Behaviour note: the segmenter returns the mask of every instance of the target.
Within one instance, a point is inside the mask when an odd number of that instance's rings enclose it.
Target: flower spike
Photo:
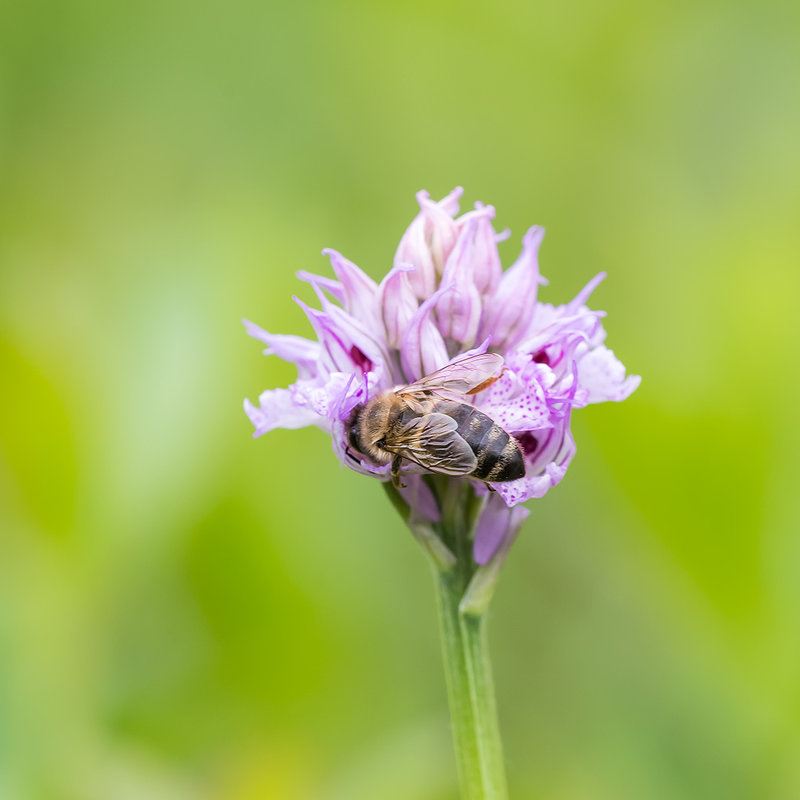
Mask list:
[[[257,404],[243,401],[257,437],[273,429],[316,425],[328,433],[335,456],[352,471],[379,483],[434,567],[457,763],[465,796],[506,800],[507,793],[484,627],[487,609],[503,564],[530,510],[521,504],[544,495],[564,478],[577,449],[571,430],[572,413],[591,403],[625,400],[640,383],[605,344],[604,314],[585,305],[606,273],[597,274],[568,304],[554,305],[539,300],[539,288],[547,284],[538,267],[544,228],[534,225],[524,234],[520,256],[503,272],[496,244],[508,236],[494,229],[495,208],[476,202],[474,209],[458,216],[461,187],[435,202],[425,190],[416,194],[419,210],[400,240],[391,270],[378,283],[336,250],[324,249],[336,278],[298,273],[314,289],[320,308],[313,308],[295,298],[309,320],[315,338],[275,335],[246,320],[247,332],[267,347],[263,352],[296,364],[297,380],[289,387],[262,391]]]
[[[543,495],[563,478],[576,450],[569,423],[574,410],[593,403],[624,400],[639,386],[639,376],[626,376],[624,365],[604,343],[603,314],[585,305],[606,273],[597,274],[567,305],[541,303],[538,289],[547,283],[539,271],[539,252],[545,229],[535,225],[525,233],[519,258],[503,273],[497,250],[498,235],[493,225],[495,208],[480,203],[459,217],[460,186],[437,202],[426,192],[418,192],[419,212],[401,238],[392,268],[379,284],[337,250],[325,249],[336,278],[299,273],[315,289],[321,308],[312,308],[298,300],[314,330],[314,339],[272,334],[245,320],[248,333],[266,345],[265,351],[297,365],[298,379],[289,389],[262,392],[256,405],[247,401],[245,408],[258,436],[276,427],[292,428],[313,423],[330,432],[337,457],[352,470],[399,486],[398,501],[413,511],[413,519],[435,525],[443,512],[444,495],[427,487],[430,478],[471,487],[476,497],[484,497],[489,486],[494,492],[476,520],[475,563],[488,564],[509,530],[520,526],[523,516],[502,511]],[[410,384],[409,391],[426,392],[407,403],[408,443],[385,451],[366,445],[357,428],[359,409]],[[502,357],[502,371],[481,375],[478,359],[486,352]],[[462,394],[436,393],[438,369],[446,376],[440,382],[462,387]],[[467,365],[475,364],[475,377],[471,385],[469,367],[458,366],[465,356]],[[427,423],[425,414],[433,415],[439,421]]]

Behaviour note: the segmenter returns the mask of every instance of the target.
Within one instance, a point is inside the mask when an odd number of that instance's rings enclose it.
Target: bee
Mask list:
[[[522,450],[517,440],[488,416],[457,397],[476,394],[498,380],[503,358],[496,354],[484,353],[464,357],[411,384],[384,392],[354,409],[347,427],[348,442],[352,448],[379,465],[390,463],[393,485],[401,489],[400,470],[405,459],[434,473],[453,476],[468,476],[488,483],[510,481],[524,477],[525,471]]]

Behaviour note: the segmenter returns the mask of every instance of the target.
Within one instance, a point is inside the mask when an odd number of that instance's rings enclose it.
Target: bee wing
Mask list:
[[[477,393],[496,380],[504,362],[501,355],[490,353],[483,353],[464,357],[432,373],[409,385],[396,390],[398,394],[403,395],[422,392],[441,391],[461,395]]]
[[[441,413],[431,413],[413,419],[399,430],[386,437],[384,445],[385,449],[416,463],[433,472],[448,475],[465,475],[473,472],[477,464],[476,457],[466,440],[457,433],[457,423],[453,418]]]

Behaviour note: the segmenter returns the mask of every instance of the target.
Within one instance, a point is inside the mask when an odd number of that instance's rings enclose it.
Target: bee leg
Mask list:
[[[391,467],[391,471],[392,483],[395,488],[404,488],[405,484],[401,482],[400,475],[399,474],[402,462],[402,457],[399,455],[395,455],[392,460]]]
[[[485,484],[491,494],[496,492],[496,489],[489,483],[485,483]]]

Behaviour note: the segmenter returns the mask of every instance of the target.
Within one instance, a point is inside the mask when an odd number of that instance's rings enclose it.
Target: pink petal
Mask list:
[[[452,290],[451,285],[439,289],[423,302],[412,319],[404,335],[401,350],[401,365],[407,382],[413,382],[443,366],[449,361],[446,347],[443,338],[430,318],[431,313],[442,295]]]
[[[538,258],[538,251],[545,233],[543,228],[534,226],[523,236],[523,249],[517,260],[503,275],[498,287],[487,306],[482,328],[482,335],[491,334],[496,345],[512,347],[524,333],[531,320],[536,305],[538,286],[545,282],[539,273]]]

